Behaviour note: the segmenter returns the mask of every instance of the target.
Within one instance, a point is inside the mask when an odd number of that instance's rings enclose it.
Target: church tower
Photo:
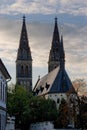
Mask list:
[[[23,16],[23,20],[21,33],[19,46],[17,55],[16,64],[16,83],[25,87],[25,88],[28,92],[32,91],[32,58],[30,49],[28,39],[26,25],[25,16]]]
[[[48,67],[48,72],[52,71],[54,69],[60,65],[60,39],[58,27],[57,22],[57,18],[55,18],[55,23],[53,35],[52,43],[50,52],[49,56]]]

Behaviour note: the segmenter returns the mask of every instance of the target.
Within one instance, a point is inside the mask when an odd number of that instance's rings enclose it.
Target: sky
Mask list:
[[[85,0],[0,0],[0,57],[3,61],[6,67],[12,78],[11,82],[15,84],[16,67],[15,63],[17,55],[17,51],[19,46],[19,42],[22,24],[22,18],[24,14],[26,17],[26,23],[29,41],[29,45],[31,49],[33,61],[33,87],[37,81],[39,74],[41,77],[48,73],[48,61],[49,53],[51,46],[54,27],[54,18],[56,17],[58,18],[58,22],[59,32],[63,35],[64,45],[66,65],[66,70],[68,74],[72,81],[76,79],[85,79],[86,82],[87,80],[87,1]]]

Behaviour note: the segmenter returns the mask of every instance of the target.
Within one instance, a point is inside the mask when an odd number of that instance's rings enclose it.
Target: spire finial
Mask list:
[[[25,15],[23,15],[23,19],[25,19]]]
[[[55,17],[55,21],[57,24],[57,17]]]
[[[25,15],[23,15],[23,24],[25,21]]]

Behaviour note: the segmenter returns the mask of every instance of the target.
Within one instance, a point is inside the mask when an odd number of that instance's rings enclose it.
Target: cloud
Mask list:
[[[87,1],[77,0],[78,1],[74,0],[70,1],[71,0],[48,0],[48,1],[46,0],[42,1],[44,0],[29,0],[31,1],[27,0],[14,0],[10,1],[10,0],[7,2],[4,0],[5,1],[1,1],[0,12],[2,14],[12,14],[10,13],[17,14],[23,13],[28,14],[54,14],[63,13],[77,15],[87,15]]]
[[[79,78],[83,78],[87,79],[87,36],[86,38],[87,30],[87,26],[85,25],[76,24],[68,23],[64,23],[64,26],[62,31],[64,38],[64,44],[66,59],[66,69],[72,79]],[[29,44],[31,48],[32,55],[33,61],[33,67],[36,68],[47,68],[48,66],[48,61],[49,53],[51,45],[53,32],[54,26],[54,21],[52,25],[51,21],[50,23],[38,22],[31,22],[31,23],[27,21],[27,28],[29,40]],[[7,66],[15,67],[15,64],[17,53],[17,48],[18,50],[20,36],[21,28],[22,21],[18,20],[1,19],[0,24],[0,56],[4,61]],[[13,72],[13,71],[11,72],[12,74]],[[14,72],[15,74],[15,69]],[[10,71],[10,69],[8,70]]]

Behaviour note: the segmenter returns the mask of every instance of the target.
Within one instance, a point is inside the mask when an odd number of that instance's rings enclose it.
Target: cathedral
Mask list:
[[[65,55],[63,43],[63,36],[60,37],[59,32],[57,21],[57,18],[55,18],[54,30],[53,35],[51,47],[49,55],[48,64],[48,74],[47,74],[43,77],[41,79],[39,78],[33,90],[34,94],[34,95],[41,96],[45,97],[46,99],[48,98],[52,99],[56,102],[57,108],[58,108],[61,102],[61,98],[62,100],[63,98],[66,100],[67,100],[71,97],[69,96],[73,96],[74,93],[75,95],[75,90],[69,77],[65,69]]]
[[[71,92],[75,92],[75,91],[68,75],[65,69],[65,55],[63,43],[63,36],[60,36],[58,27],[57,18],[55,18],[54,28],[52,41],[51,48],[49,53],[48,66],[48,74],[41,78],[41,79],[39,78],[33,90],[34,94],[37,95],[41,95],[39,96],[55,93],[62,93]],[[31,52],[29,44],[28,36],[27,32],[25,16],[23,16],[23,20],[21,33],[20,38],[19,46],[17,55],[16,64],[16,83],[25,87],[25,88],[28,92],[32,91],[32,59]]]
[[[48,74],[45,75],[41,78],[39,77],[37,82],[33,89],[32,88],[32,59],[31,52],[29,44],[28,36],[27,32],[25,16],[23,16],[23,20],[21,33],[19,45],[16,62],[16,83],[24,87],[29,92],[33,91],[34,95],[37,96],[45,97],[47,99],[49,98],[55,101],[57,108],[58,109],[62,99],[64,99],[69,103],[70,111],[73,109],[72,106],[75,107],[75,100],[77,100],[77,95],[70,79],[66,71],[65,66],[65,54],[63,42],[63,37],[62,35],[60,36],[58,27],[57,18],[55,18],[53,35],[50,52],[49,51],[48,66]],[[70,117],[70,124],[74,124],[74,117]],[[72,101],[74,101],[74,105],[73,106]],[[77,111],[78,113],[78,110]],[[70,114],[71,116],[71,113]]]

